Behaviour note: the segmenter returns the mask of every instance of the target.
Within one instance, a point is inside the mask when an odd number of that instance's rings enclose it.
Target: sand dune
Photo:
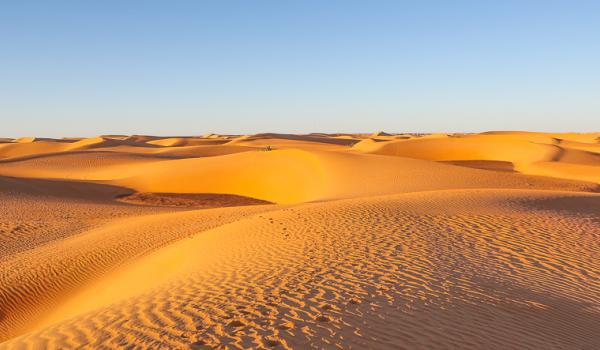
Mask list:
[[[390,155],[437,161],[498,161],[511,163],[516,171],[526,174],[548,176],[600,183],[600,173],[596,170],[599,163],[597,138],[600,134],[551,134],[516,132],[518,133],[494,132],[475,135],[466,135],[450,137],[402,140],[386,142],[375,142],[366,140],[356,145],[355,149],[362,152],[373,154]]]
[[[50,309],[61,298],[67,297],[74,289],[116,266],[170,242],[187,237],[193,233],[232,219],[225,209],[219,209],[215,212],[204,211],[192,217],[186,215],[186,219],[176,213],[154,214],[147,216],[138,215],[135,219],[112,220],[108,225],[101,225],[65,239],[45,243],[34,250],[20,252],[3,261],[3,265],[10,273],[5,276],[0,293],[3,297],[4,312],[3,325],[0,334],[10,334],[10,330],[19,331],[27,330],[28,326],[23,326],[24,320],[38,319],[40,313]],[[261,206],[253,206],[246,210],[235,210],[232,214],[235,219],[248,212],[268,210]],[[28,265],[28,270],[17,269],[16,266]],[[24,294],[28,295],[27,300],[19,296]],[[40,283],[44,285],[44,289],[39,288]],[[178,226],[188,228],[178,230]],[[51,271],[60,271],[59,275]],[[153,281],[158,275],[154,274]]]
[[[340,146],[350,146],[360,141],[354,138],[346,138],[332,137],[327,135],[319,134],[302,135],[282,134],[264,133],[266,134],[246,135],[231,140],[229,144],[234,144],[252,146],[265,147],[270,146],[279,149],[299,148],[306,149],[317,149],[321,150],[326,149],[340,149]]]
[[[79,180],[97,180],[142,192],[193,193],[225,193],[251,197],[278,203],[295,203],[394,193],[457,188],[549,188],[567,190],[592,190],[598,185],[513,174],[498,175],[494,173],[415,159],[323,151],[288,149],[265,152],[256,150],[206,158],[165,159],[145,154],[127,154],[115,152],[64,154],[5,163],[0,171],[1,175],[29,177],[64,178]],[[35,173],[29,172],[32,167],[37,168]]]
[[[156,252],[92,284],[49,314],[43,325],[83,312],[99,309],[14,340],[12,344],[35,344],[49,337],[59,346],[75,347],[87,344],[97,346],[101,344],[123,345],[135,339],[143,346],[186,347],[193,343],[209,345],[228,344],[233,347],[253,347],[275,345],[286,347],[318,346],[324,338],[332,345],[377,348],[395,345],[435,347],[444,344],[457,346],[538,348],[547,345],[590,347],[599,340],[594,327],[600,317],[594,309],[600,300],[596,255],[600,231],[597,225],[578,216],[563,215],[539,205],[564,198],[600,201],[598,196],[526,191],[504,192],[475,190],[471,191],[434,192],[306,205],[253,216],[209,231]],[[465,318],[472,322],[456,324],[456,320]],[[139,278],[149,274],[156,275],[154,279]],[[127,298],[113,307],[103,307]]]
[[[50,141],[32,141],[27,142],[19,142],[19,141],[8,143],[0,144],[0,159],[6,159],[6,158],[40,154],[60,152],[69,149],[69,142],[61,142],[56,140]]]
[[[211,138],[202,138],[180,137],[173,137],[171,138],[165,138],[149,141],[147,143],[158,145],[170,147],[188,146],[209,145],[218,145],[230,142],[231,141],[227,139]]]
[[[412,349],[592,349],[600,347],[600,219],[600,134],[501,132],[474,134],[399,134],[379,132],[372,134],[265,134],[238,136],[211,134],[200,137],[174,137],[107,135],[91,138],[53,139],[7,139],[0,147],[0,349],[154,348],[201,349],[275,348]]]

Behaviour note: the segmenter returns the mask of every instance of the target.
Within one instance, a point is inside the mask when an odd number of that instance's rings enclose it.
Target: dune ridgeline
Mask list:
[[[0,138],[0,349],[163,348],[186,349],[595,349],[600,341],[600,133],[545,133],[504,131],[473,134],[274,134],[173,137],[110,135],[88,138]]]

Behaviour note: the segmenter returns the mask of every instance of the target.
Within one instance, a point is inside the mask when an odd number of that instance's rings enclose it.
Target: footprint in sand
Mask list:
[[[320,322],[330,322],[331,320],[331,318],[325,315],[321,315],[316,318],[316,320]]]
[[[266,338],[265,339],[265,344],[269,347],[275,347],[281,344],[281,342],[279,339],[272,337],[268,337]]]
[[[285,330],[293,329],[294,325],[292,322],[284,320],[285,321],[281,321],[277,326],[278,329]]]
[[[234,320],[226,324],[230,327],[238,328],[240,327],[244,327],[245,325],[244,323],[238,320]]]
[[[199,340],[189,345],[189,348],[193,350],[211,350],[214,348],[212,347],[207,345],[203,340]]]
[[[319,307],[323,310],[332,310],[336,309],[333,305],[329,304],[323,304]]]

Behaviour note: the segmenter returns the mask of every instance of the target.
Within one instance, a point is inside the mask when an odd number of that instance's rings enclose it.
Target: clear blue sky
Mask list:
[[[286,132],[455,131],[475,131],[504,129],[600,131],[600,1],[416,1],[54,1],[0,0],[0,136],[89,136],[108,133],[176,134]]]

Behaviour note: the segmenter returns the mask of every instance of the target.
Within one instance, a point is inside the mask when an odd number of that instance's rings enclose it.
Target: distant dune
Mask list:
[[[477,134],[415,134],[380,132],[369,134],[284,134],[177,136],[120,135],[59,139],[29,137],[0,139],[0,345],[0,349],[161,348],[186,349],[389,349],[596,349],[600,341],[600,133],[545,133],[518,131],[496,131]]]

